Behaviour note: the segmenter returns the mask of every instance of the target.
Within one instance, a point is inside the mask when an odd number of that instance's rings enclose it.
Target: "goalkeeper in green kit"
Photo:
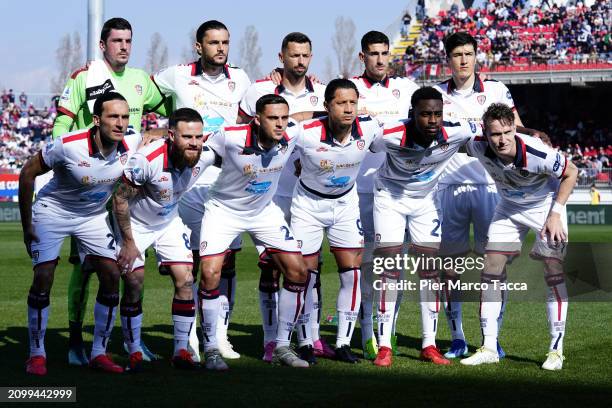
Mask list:
[[[131,51],[132,31],[130,23],[122,18],[112,18],[104,23],[100,38],[100,48],[103,54],[103,59],[90,62],[87,66],[74,72],[68,81],[60,98],[57,117],[53,129],[54,138],[74,130],[88,128],[93,125],[92,112],[95,99],[106,92],[116,91],[124,96],[128,102],[130,119],[127,133],[141,131],[141,119],[144,111],[154,111],[167,117],[165,99],[147,73],[139,69],[127,67]],[[74,266],[69,285],[68,301],[70,334],[69,341],[69,365],[85,365],[89,362],[83,345],[82,332],[82,323],[88,296],[89,277],[93,271],[81,267],[75,242],[72,238],[70,261]],[[158,358],[142,343],[143,360],[149,361]],[[120,314],[124,314],[120,306]]]

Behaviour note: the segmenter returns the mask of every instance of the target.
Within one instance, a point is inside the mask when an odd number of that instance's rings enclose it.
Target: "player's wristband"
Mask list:
[[[561,215],[565,209],[565,205],[560,204],[557,202],[555,202],[551,210],[551,212],[557,213],[557,214]]]

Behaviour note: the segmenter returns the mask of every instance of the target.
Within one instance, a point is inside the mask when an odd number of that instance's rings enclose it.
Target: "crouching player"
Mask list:
[[[106,346],[112,330],[119,300],[119,286],[120,272],[115,261],[114,235],[111,229],[105,205],[117,180],[121,177],[130,152],[135,151],[140,141],[140,135],[133,133],[125,136],[129,119],[129,109],[125,98],[116,92],[110,92],[98,97],[93,108],[93,119],[94,127],[65,134],[49,144],[39,153],[27,162],[20,174],[19,189],[19,202],[25,245],[34,266],[34,275],[28,298],[28,324],[30,344],[30,357],[26,364],[26,373],[36,375],[47,374],[44,340],[50,309],[50,293],[62,243],[67,236],[74,236],[78,243],[81,259],[89,270],[95,270],[99,279],[99,288],[94,309],[94,334],[90,362],[91,367],[109,372],[120,373],[124,370],[106,355]],[[41,190],[33,207],[32,203],[34,179],[52,169],[54,177]]]
[[[563,362],[563,341],[568,304],[567,291],[563,274],[563,263],[568,237],[565,204],[573,189],[577,178],[577,168],[562,155],[535,138],[516,134],[515,116],[511,108],[503,104],[492,104],[483,115],[485,137],[477,137],[466,145],[467,153],[479,159],[496,183],[501,199],[496,208],[488,233],[485,266],[481,281],[489,283],[487,291],[483,290],[480,314],[484,345],[473,355],[460,361],[465,365],[476,365],[499,362],[497,350],[498,327],[497,322],[502,302],[500,285],[502,273],[510,257],[519,255],[522,242],[530,229],[536,231],[536,241],[530,255],[543,261],[546,281],[548,286],[547,310],[551,339],[548,356],[541,368],[548,370],[561,370]]]
[[[127,371],[141,371],[143,357],[140,340],[143,313],[141,299],[141,293],[144,277],[144,252],[151,244],[156,252],[159,264],[168,268],[174,284],[174,295],[172,303],[172,317],[174,325],[174,354],[172,361],[175,368],[190,369],[196,367],[188,350],[189,332],[195,321],[195,306],[193,298],[192,254],[189,243],[189,231],[178,216],[177,206],[181,197],[195,182],[204,169],[214,163],[216,157],[213,151],[203,146],[203,120],[196,111],[189,108],[182,108],[175,111],[169,118],[168,139],[160,139],[140,149],[130,158],[121,181],[113,197],[113,213],[120,232],[119,243],[121,248],[117,260],[125,275],[125,291],[121,300],[120,313],[125,340],[130,354]]]

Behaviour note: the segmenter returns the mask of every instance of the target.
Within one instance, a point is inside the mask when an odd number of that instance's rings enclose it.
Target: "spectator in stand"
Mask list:
[[[405,12],[402,18],[402,27],[401,32],[402,36],[407,36],[408,34],[408,30],[411,23],[412,17],[407,10]]]
[[[15,103],[15,96],[13,92],[13,89],[9,89],[8,98],[9,104],[11,104]]]
[[[28,100],[27,96],[23,90],[19,97],[19,104],[21,109],[25,109],[27,106],[27,100]]]

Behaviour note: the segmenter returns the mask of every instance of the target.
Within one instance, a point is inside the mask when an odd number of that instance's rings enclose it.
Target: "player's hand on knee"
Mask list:
[[[134,263],[136,259],[144,260],[141,255],[139,251],[133,242],[131,243],[124,243],[121,249],[117,258],[117,264],[118,264],[122,274],[125,274],[131,272]]]
[[[564,242],[567,240],[567,235],[564,231],[560,216],[555,213],[551,213],[548,217],[541,233],[541,239],[548,239],[550,244],[556,244]]]
[[[30,257],[32,257],[31,244],[33,242],[39,242],[39,239],[35,232],[33,226],[29,226],[31,227],[24,229],[24,243],[26,247],[27,252]]]

